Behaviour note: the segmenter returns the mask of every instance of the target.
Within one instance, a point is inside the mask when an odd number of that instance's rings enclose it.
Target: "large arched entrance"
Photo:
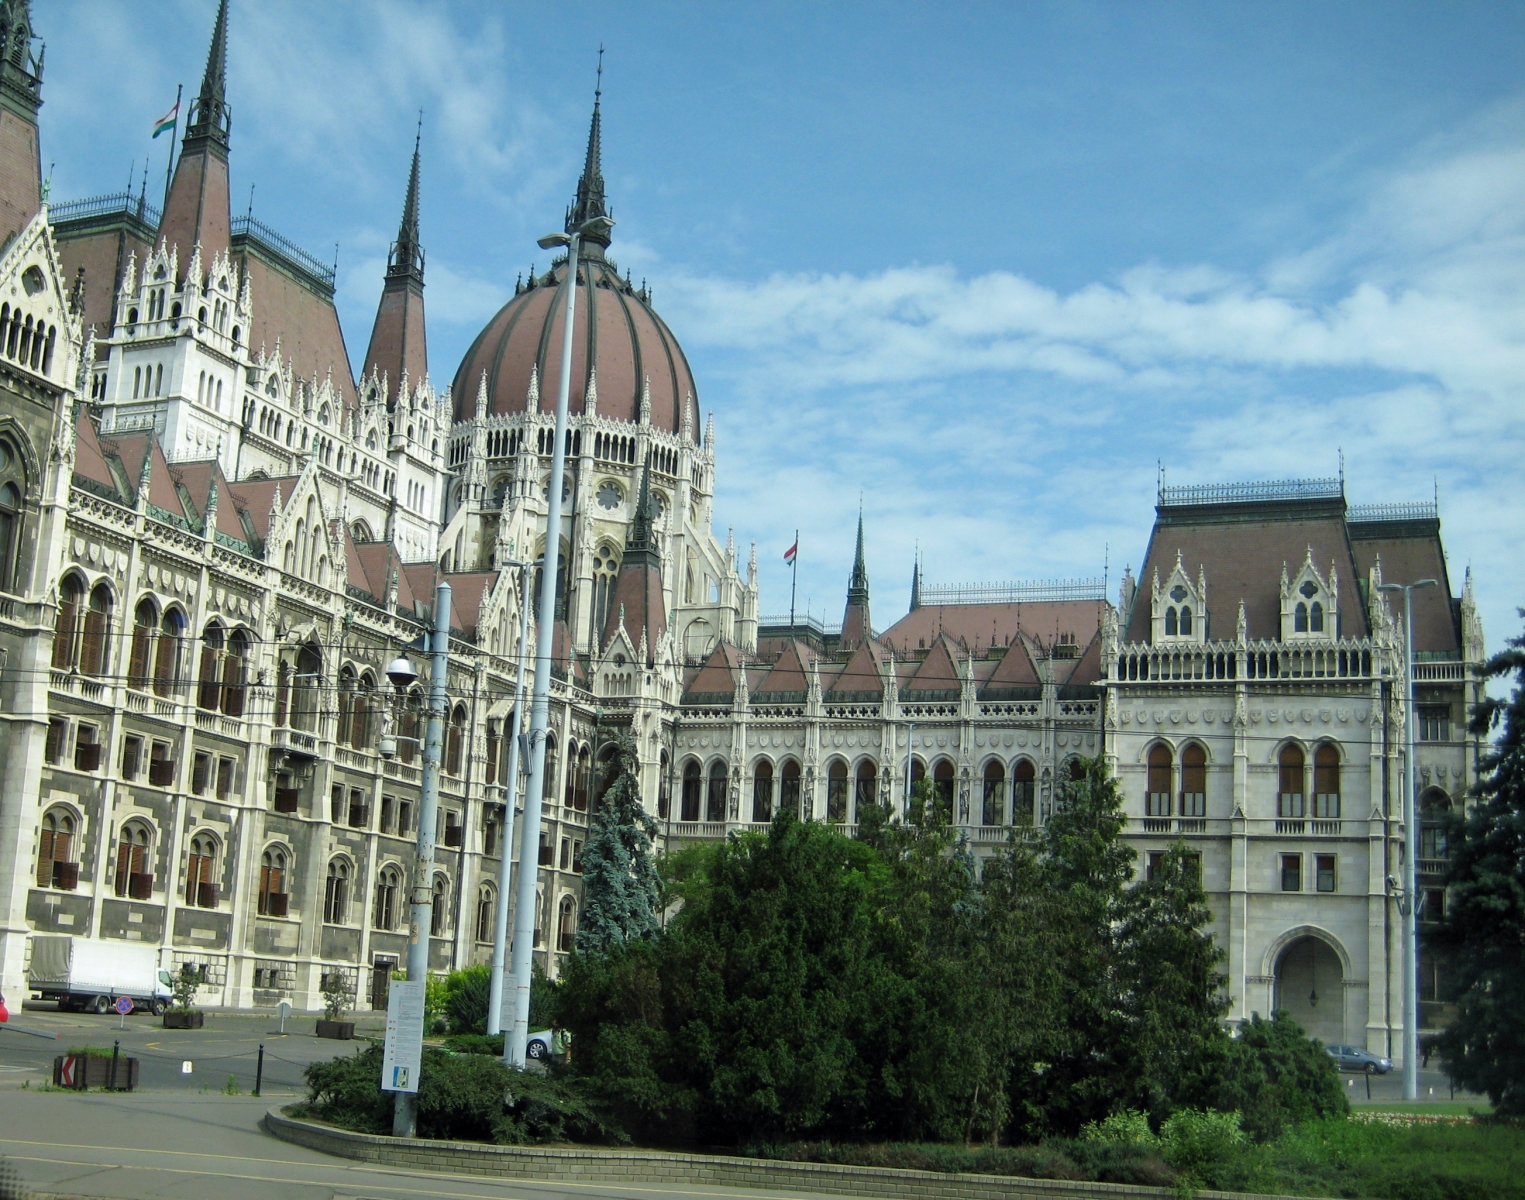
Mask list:
[[[1328,943],[1318,937],[1304,936],[1291,943],[1281,954],[1276,967],[1276,1008],[1288,1012],[1310,1036],[1324,1043],[1340,1043],[1345,1040],[1343,971],[1339,956]]]

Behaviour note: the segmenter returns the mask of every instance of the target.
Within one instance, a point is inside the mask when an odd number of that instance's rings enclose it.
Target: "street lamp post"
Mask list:
[[[520,626],[517,652],[515,697],[508,731],[508,761],[505,781],[505,819],[501,854],[486,1033],[493,1036],[502,1032],[501,1012],[503,999],[510,889],[512,882],[512,847],[519,766],[519,743],[525,688],[525,661],[529,624],[530,588],[530,563],[518,563],[520,570]],[[521,872],[526,868],[521,848]],[[505,1042],[504,1057],[509,1058],[509,1048]]]
[[[561,370],[558,385],[551,473],[547,496],[547,518],[538,619],[536,656],[529,737],[530,770],[526,790],[520,845],[520,862],[512,953],[515,1019],[506,1057],[511,1065],[522,1068],[525,1062],[531,983],[533,936],[537,906],[538,847],[544,779],[545,745],[549,716],[550,669],[553,645],[560,528],[565,461],[576,292],[580,270],[580,244],[585,235],[605,236],[614,223],[606,216],[594,217],[567,233],[554,233],[538,240],[541,248],[568,247]]]
[[[1417,588],[1436,586],[1436,579],[1425,579],[1407,584],[1380,584],[1379,591],[1403,593],[1405,643],[1404,676],[1405,720],[1402,818],[1405,826],[1405,847],[1402,889],[1399,898],[1400,915],[1403,920],[1403,1094],[1406,1101],[1418,1099],[1418,937],[1417,858],[1419,850],[1419,833],[1416,815],[1415,731],[1413,661],[1412,593]]]
[[[410,884],[410,915],[407,978],[410,982],[427,980],[433,904],[432,879],[434,861],[440,766],[447,695],[447,679],[451,597],[451,585],[443,579],[437,586],[434,611],[434,626],[430,642],[430,693],[423,753],[420,807],[415,859]],[[417,1098],[415,1092],[399,1091],[395,1093],[393,1136],[416,1136]],[[411,683],[412,669],[404,657],[391,665],[387,672],[394,682]]]

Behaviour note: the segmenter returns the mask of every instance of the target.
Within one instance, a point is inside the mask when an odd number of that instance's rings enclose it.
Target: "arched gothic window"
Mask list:
[[[1014,772],[1013,799],[1013,824],[1030,826],[1035,822],[1036,806],[1036,768],[1031,760],[1024,758],[1017,763]]]
[[[110,590],[105,583],[96,583],[91,591],[80,644],[79,669],[84,674],[100,676],[106,672],[112,610],[112,598]]]
[[[1146,816],[1157,818],[1170,816],[1172,811],[1171,794],[1172,786],[1173,757],[1169,746],[1158,744],[1151,748],[1148,758],[1148,783],[1146,805]]]
[[[1293,743],[1283,747],[1278,758],[1279,772],[1278,817],[1298,819],[1306,816],[1304,781],[1305,757],[1301,748]]]
[[[25,464],[14,443],[8,439],[0,439],[0,591],[22,592],[20,554],[23,511],[27,485]]]
[[[496,902],[495,891],[491,885],[483,883],[479,889],[476,919],[475,940],[479,943],[489,943],[493,941],[496,918]]]
[[[325,884],[324,913],[324,924],[341,925],[346,922],[348,910],[350,875],[350,865],[344,858],[335,858],[329,862]]]
[[[435,874],[431,891],[432,902],[431,904],[430,937],[441,937],[445,935],[448,925],[448,881],[444,874]]]
[[[215,876],[216,841],[210,834],[201,834],[192,838],[187,859],[185,902],[190,907],[215,908],[218,901],[218,891]]]
[[[1181,817],[1198,818],[1206,816],[1206,753],[1201,745],[1192,742],[1183,750],[1181,764],[1181,784],[1180,813]]]
[[[181,648],[186,628],[186,618],[178,608],[168,608],[164,613],[160,623],[159,634],[155,651],[154,674],[154,692],[161,697],[169,697],[178,691]]]
[[[710,822],[720,822],[726,820],[728,784],[728,773],[725,761],[717,759],[710,767],[705,819]]]
[[[766,823],[772,821],[774,798],[774,773],[772,763],[765,759],[758,762],[754,771],[752,820],[756,823]]]
[[[75,857],[76,822],[72,814],[61,808],[55,807],[44,814],[40,832],[36,877],[37,887],[72,890],[78,886],[78,863]]]
[[[52,654],[52,666],[65,671],[75,666],[77,659],[79,630],[85,592],[84,581],[77,574],[70,574],[61,581],[59,587],[59,605],[55,620],[55,637]]]
[[[388,931],[396,928],[398,894],[400,886],[400,874],[394,866],[383,866],[378,876],[373,914],[373,924],[375,928]]]
[[[955,767],[951,760],[945,758],[940,760],[934,765],[933,781],[936,809],[938,818],[942,823],[952,824],[954,816]]]
[[[257,898],[257,913],[263,916],[283,917],[287,915],[289,898],[286,886],[288,863],[287,854],[282,847],[272,847],[262,853]]]
[[[207,711],[217,711],[220,706],[221,692],[221,662],[225,640],[221,626],[215,622],[208,625],[203,633],[198,694],[198,707]]]
[[[242,717],[245,709],[247,661],[250,646],[249,635],[243,629],[236,629],[227,638],[227,651],[222,664],[221,683],[221,710],[228,717]]]
[[[138,689],[146,689],[149,681],[150,661],[154,638],[159,618],[157,607],[151,598],[145,598],[139,602],[136,610],[129,658],[128,679],[129,686]]]
[[[780,811],[788,811],[801,819],[806,819],[811,815],[803,811],[805,799],[802,793],[800,764],[791,758],[783,764],[780,781],[779,804]]]
[[[466,733],[467,710],[464,705],[457,705],[450,715],[446,744],[445,767],[449,774],[459,776],[461,772],[463,755],[462,751]]]
[[[878,805],[878,792],[877,765],[872,759],[865,759],[858,765],[856,777],[854,820],[860,822],[864,819],[864,814],[870,809]]]
[[[119,837],[115,876],[115,892],[117,896],[146,901],[151,898],[153,886],[152,861],[150,857],[151,838],[148,829],[140,821],[130,821],[123,825]]]
[[[608,623],[618,570],[618,557],[612,546],[604,544],[597,551],[592,565],[593,577],[593,593],[591,643],[603,647],[604,633]]]
[[[700,820],[702,784],[702,773],[700,765],[697,761],[691,759],[685,763],[683,776],[680,819],[684,821],[695,821]]]
[[[556,794],[558,765],[557,744],[554,735],[547,735],[545,743],[544,760],[543,801],[554,803]]]
[[[993,760],[986,765],[984,772],[981,823],[986,826],[999,826],[1005,824],[1005,772],[1002,762]]]
[[[577,929],[576,907],[573,898],[569,895],[563,898],[560,905],[557,949],[563,952],[569,952],[574,948]]]
[[[1339,819],[1341,813],[1340,790],[1340,759],[1338,750],[1333,744],[1323,743],[1316,749],[1314,761],[1314,810],[1313,815],[1315,819]]]
[[[827,822],[834,824],[844,823],[847,819],[847,811],[849,795],[848,765],[838,758],[829,765],[827,779]]]

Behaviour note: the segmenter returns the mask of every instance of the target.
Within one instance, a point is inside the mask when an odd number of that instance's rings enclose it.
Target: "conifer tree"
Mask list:
[[[1499,1114],[1525,1115],[1525,636],[1509,639],[1508,648],[1491,659],[1480,671],[1486,678],[1516,677],[1513,695],[1507,700],[1484,698],[1471,715],[1470,730],[1484,736],[1502,725],[1501,737],[1480,760],[1475,804],[1468,814],[1452,814],[1447,830],[1450,859],[1447,908],[1435,941],[1450,950],[1458,1012],[1437,1043],[1453,1082],[1486,1093]]]
[[[624,732],[617,734],[604,779],[606,787],[593,820],[593,831],[582,855],[584,903],[576,939],[576,950],[585,953],[601,953],[651,935],[658,927],[659,879],[652,853],[651,841],[657,827],[641,803],[639,784],[639,763],[634,740]]]

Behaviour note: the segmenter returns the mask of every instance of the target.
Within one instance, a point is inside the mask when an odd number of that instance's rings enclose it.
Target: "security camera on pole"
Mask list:
[[[423,1031],[422,1012],[423,990],[428,972],[440,763],[446,709],[451,586],[443,580],[437,586],[434,609],[434,626],[430,640],[430,686],[423,751],[421,793],[415,858],[410,874],[410,915],[406,986],[393,989],[395,1003],[389,1003],[386,1058],[392,1069],[383,1068],[382,1088],[395,1092],[393,1136],[408,1137],[416,1136],[418,1072],[416,1065],[421,1057]],[[399,695],[417,679],[417,672],[405,656],[394,660],[385,671]],[[397,737],[387,732],[377,746],[384,758],[395,756]],[[399,1071],[395,1064],[400,1060],[413,1065]]]
[[[545,743],[549,718],[550,673],[553,645],[570,382],[581,241],[587,235],[605,238],[615,222],[602,214],[584,222],[567,233],[553,233],[538,240],[544,250],[566,245],[568,256],[565,278],[564,333],[558,386],[551,473],[547,494],[547,518],[537,632],[537,643],[529,736],[530,771],[526,787],[520,846],[520,861],[512,954],[515,1020],[508,1048],[508,1061],[516,1067],[524,1067],[528,1029],[533,943],[537,905],[538,852],[545,765]]]

